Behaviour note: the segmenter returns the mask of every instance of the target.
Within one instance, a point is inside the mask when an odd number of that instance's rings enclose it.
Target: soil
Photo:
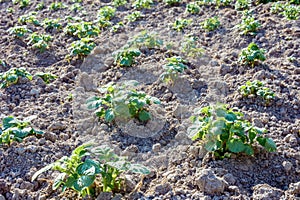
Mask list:
[[[114,199],[281,199],[300,199],[300,59],[300,20],[288,20],[278,14],[273,14],[269,11],[273,3],[254,5],[250,5],[255,17],[262,24],[256,36],[243,36],[235,26],[241,22],[242,13],[234,9],[234,4],[218,7],[211,5],[201,7],[200,13],[192,15],[185,12],[186,1],[173,6],[160,2],[155,2],[151,8],[141,10],[143,17],[135,22],[127,23],[117,33],[105,28],[94,40],[97,46],[89,56],[82,60],[78,58],[67,59],[69,45],[78,38],[67,35],[62,31],[46,30],[41,26],[27,25],[33,31],[53,36],[49,49],[42,53],[27,44],[28,40],[15,38],[6,31],[10,28],[19,25],[18,18],[22,15],[32,12],[40,1],[31,0],[30,5],[22,9],[10,1],[0,2],[0,36],[1,52],[0,57],[7,65],[0,65],[0,72],[4,72],[13,67],[24,67],[33,74],[37,72],[51,72],[59,77],[50,84],[45,84],[42,79],[35,77],[30,81],[23,79],[17,84],[0,90],[0,120],[7,116],[14,116],[20,119],[33,115],[38,116],[31,124],[46,133],[41,137],[28,137],[21,143],[15,143],[0,148],[0,199],[76,199],[77,195],[69,191],[63,193],[51,190],[51,179],[55,176],[55,172],[44,173],[37,181],[31,182],[31,176],[40,168],[70,153],[81,144],[92,140],[99,146],[106,145],[112,147],[118,155],[128,156],[130,161],[143,164],[152,169],[152,173],[144,178],[130,174],[126,178],[135,185],[142,180],[142,186],[135,192],[124,194],[114,194]],[[245,118],[257,126],[267,128],[267,135],[277,143],[277,152],[269,153],[259,147],[255,149],[255,156],[235,155],[231,159],[217,160],[196,142],[191,141],[187,135],[187,129],[191,124],[189,119],[195,108],[220,102],[225,103],[231,107],[235,107],[245,114]],[[139,89],[162,100],[160,106],[149,108],[154,117],[148,125],[138,125],[134,122],[109,124],[95,117],[92,111],[86,109],[85,101],[91,96],[98,95],[97,88],[111,82],[121,83],[127,80],[136,80],[140,82]],[[171,51],[165,47],[150,49],[141,47],[142,55],[137,58],[134,66],[121,68],[114,64],[112,53],[121,48],[143,29],[154,33],[167,44],[173,44]],[[36,18],[40,21],[49,18],[60,18],[65,27],[65,16],[80,17],[86,21],[96,21],[99,8],[108,5],[113,5],[110,1],[94,1],[88,0],[81,3],[83,10],[75,12],[71,10],[72,1],[63,1],[68,7],[55,11],[46,8],[37,12]],[[267,107],[260,98],[242,98],[237,88],[249,80],[261,80],[276,93],[276,97]],[[163,71],[162,65],[166,64],[165,58],[178,54],[188,60],[188,68],[172,85],[161,82],[158,78]],[[237,63],[239,53],[253,41],[266,51],[267,60],[253,67],[243,66]],[[198,37],[197,45],[205,50],[201,57],[189,58],[180,52],[180,45],[186,35],[192,35]],[[222,25],[217,30],[208,32],[201,28],[200,22],[217,15]],[[172,30],[171,25],[177,17],[193,19],[193,23],[181,32]],[[116,15],[112,20],[113,25],[123,20],[126,15],[131,13],[135,10],[128,5],[117,9]],[[44,0],[46,7],[55,1]],[[105,196],[100,194],[97,199],[111,199]],[[13,13],[9,12],[8,8],[13,8]]]

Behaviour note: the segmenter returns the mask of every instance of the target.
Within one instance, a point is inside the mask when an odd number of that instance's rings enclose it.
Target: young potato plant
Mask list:
[[[238,10],[246,10],[250,8],[251,6],[251,2],[253,1],[249,0],[237,0],[235,4],[235,9]]]
[[[28,41],[27,45],[34,44],[31,46],[40,50],[40,52],[44,52],[48,47],[48,43],[52,40],[52,37],[50,35],[40,34],[39,36],[39,34],[35,32],[33,33],[29,36],[29,43]]]
[[[181,44],[181,52],[185,54],[189,57],[195,58],[203,56],[204,50],[205,49],[197,47],[197,42],[198,38],[197,37],[189,36],[187,38],[186,36],[184,40]]]
[[[124,29],[124,23],[122,22],[118,22],[118,23],[111,27],[111,31],[114,32],[118,32],[122,30],[123,27]]]
[[[172,6],[173,5],[177,5],[183,1],[181,0],[163,0],[163,2],[167,4]]]
[[[269,89],[270,88],[264,87],[264,83],[260,81],[256,80],[254,81],[247,81],[245,85],[240,86],[239,89],[242,95],[246,97],[250,96],[248,95],[253,95],[261,97],[266,103],[268,105],[272,99],[273,100],[275,97],[275,96],[274,92]]]
[[[83,6],[78,3],[74,3],[76,4],[72,4],[72,6],[70,8],[71,11],[76,12],[80,11],[84,9]]]
[[[82,38],[82,39],[78,41],[73,41],[75,42],[71,43],[71,47],[69,49],[70,53],[69,56],[78,56],[80,60],[81,59],[90,54],[93,49],[94,49],[96,45],[93,41],[92,39],[88,38]]]
[[[49,9],[50,10],[56,11],[62,9],[66,8],[67,6],[61,2],[54,2],[50,4]]]
[[[271,12],[274,13],[278,13],[282,15],[287,19],[291,20],[295,20],[299,19],[300,15],[300,6],[294,5],[292,5],[288,3],[282,4],[284,3],[276,2],[275,4],[274,2],[271,8]]]
[[[208,31],[212,31],[217,29],[220,25],[220,20],[219,22],[218,17],[214,16],[216,17],[210,18],[209,18],[204,21],[200,24],[202,27],[204,29]]]
[[[165,71],[165,72],[161,74],[160,79],[165,82],[168,83],[174,84],[175,81],[178,77],[179,73],[183,73],[184,70],[187,69],[187,65],[185,65],[186,61],[182,59],[182,58],[178,56],[173,56],[175,57],[167,58],[165,59],[168,61],[170,61],[165,65],[163,67]]]
[[[197,1],[198,4],[202,6],[205,5],[207,6],[212,5],[216,6],[218,8],[221,6],[226,6],[230,5],[231,1],[232,0],[201,0]]]
[[[109,6],[105,6],[101,8],[100,9],[98,15],[98,17],[108,21],[110,20],[114,17],[116,12],[116,8]]]
[[[139,19],[142,18],[142,15],[140,11],[136,11],[132,12],[131,14],[129,14],[123,18],[129,22],[134,22]]]
[[[95,36],[99,36],[98,35],[100,32],[99,28],[96,26],[91,22],[85,22],[81,21],[81,22],[68,23],[64,30],[64,31],[66,34],[80,38],[87,38]]]
[[[29,13],[25,15],[20,16],[18,20],[19,23],[24,24],[34,24],[36,26],[40,26],[40,22],[37,20],[36,16],[37,12],[33,12]]]
[[[264,49],[260,49],[255,43],[250,43],[247,48],[243,49],[239,56],[239,63],[246,65],[251,65],[253,68],[257,62],[260,61],[265,61],[266,59],[265,54],[264,56],[265,51]]]
[[[21,38],[25,36],[27,32],[28,33],[29,33],[33,32],[29,29],[28,29],[26,25],[22,26],[16,26],[8,29],[9,34],[13,35],[18,38]]]
[[[32,116],[24,119],[23,121],[19,120],[18,119],[11,116],[7,117],[5,117],[2,121],[2,125],[0,125],[0,145],[6,144],[9,145],[14,141],[21,142],[26,137],[30,135],[42,135],[43,133],[44,132],[35,129],[30,126],[30,122],[34,119],[36,118],[36,116]]]
[[[91,197],[95,196],[95,191],[98,184],[97,179],[98,175],[101,176],[101,192],[118,192],[123,187],[122,180],[120,176],[123,172],[128,171],[145,175],[150,173],[149,169],[139,164],[132,164],[125,159],[114,154],[111,149],[107,147],[103,148],[98,147],[94,149],[92,144],[83,144],[75,149],[70,156],[71,157],[64,156],[60,159],[40,169],[32,177],[32,181],[36,180],[40,174],[52,169],[60,172],[55,179],[52,186],[53,190],[55,190],[62,186],[62,193],[67,189],[71,189],[77,192],[79,196],[84,197],[88,195]]]
[[[247,11],[245,13],[244,11],[244,16],[243,16],[241,24],[240,23],[237,27],[241,30],[241,34],[246,35],[256,35],[257,31],[257,30],[261,25],[258,20],[254,20],[256,19]]]
[[[43,27],[47,30],[55,29],[58,30],[62,29],[62,25],[59,21],[61,20],[59,19],[51,19],[45,18],[47,19],[44,19],[42,23]]]
[[[177,31],[181,31],[187,27],[192,23],[192,19],[175,19],[177,20],[173,23],[173,27],[172,28]]]
[[[163,45],[163,41],[161,39],[157,38],[157,34],[155,33],[149,33],[146,29],[139,34],[135,36],[132,40],[128,42],[128,45],[131,49],[132,47],[137,48],[146,47],[150,49],[158,48]]]
[[[46,7],[44,2],[41,2],[37,4],[35,8],[36,11],[39,11],[45,9],[43,8],[47,8]]]
[[[113,0],[113,2],[112,2],[114,7],[119,7],[124,6],[128,3],[127,0]]]
[[[263,136],[266,131],[265,129],[261,129],[254,126],[248,121],[243,118],[243,114],[232,109],[227,109],[227,105],[217,105],[213,106],[209,106],[201,108],[196,111],[197,116],[192,116],[191,118],[193,125],[188,128],[188,133],[192,140],[200,140],[206,150],[209,151],[214,152],[215,157],[222,159],[226,157],[230,157],[231,153],[244,153],[248,155],[253,155],[254,153],[253,146],[257,143],[264,147],[269,152],[276,151],[276,145],[272,139]]]
[[[188,3],[186,7],[186,12],[193,14],[197,14],[200,13],[200,6],[196,3],[198,2],[190,2],[192,3]]]
[[[57,78],[57,76],[50,73],[37,72],[34,76],[40,77],[46,84],[48,84],[53,81]]]
[[[30,0],[12,0],[13,4],[16,4],[14,5],[19,4],[21,9],[22,9],[26,7],[30,4]]]
[[[103,119],[108,122],[112,122],[117,117],[124,119],[128,119],[133,118],[138,120],[141,122],[146,122],[151,119],[151,115],[147,107],[153,104],[160,104],[160,101],[156,98],[150,96],[143,92],[132,89],[137,85],[137,81],[128,81],[121,85],[111,84],[101,89],[102,97],[93,97],[87,100],[88,109],[96,109],[95,113],[99,118]]]
[[[150,9],[153,3],[154,3],[153,0],[134,0],[134,3],[133,1],[132,6],[136,9],[140,10],[141,9]]]
[[[141,54],[141,52],[137,49],[122,49],[124,50],[120,50],[113,53],[114,59],[114,63],[122,67],[124,66],[127,67],[131,67],[135,62],[134,58],[140,56]]]
[[[22,68],[12,68],[5,72],[1,73],[0,74],[0,88],[6,88],[12,85],[17,84],[20,77],[24,77],[31,81],[32,80],[32,76],[26,69],[21,67]]]

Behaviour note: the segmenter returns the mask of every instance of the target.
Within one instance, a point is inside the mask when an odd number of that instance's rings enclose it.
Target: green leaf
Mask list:
[[[145,175],[150,174],[150,170],[146,167],[142,165],[138,164],[132,164],[130,165],[128,170],[135,173],[143,174]]]
[[[114,120],[115,116],[114,112],[112,111],[114,110],[109,109],[105,111],[105,120],[108,122],[112,122],[110,121]]]
[[[9,117],[5,117],[2,122],[4,130],[14,126],[16,125],[10,122],[14,121],[14,117],[10,116]]]
[[[83,163],[81,163],[81,164],[77,166],[76,171],[79,175],[92,175],[92,176],[100,173],[101,169],[100,171],[100,164],[97,162],[93,160],[89,159],[88,159]]]
[[[266,138],[265,146],[264,147],[270,152],[272,152],[276,151],[277,147],[276,148],[276,143],[271,139],[270,138]]]
[[[60,185],[64,183],[64,178],[65,180],[66,173],[61,173],[58,175],[57,176],[54,181],[52,187],[53,190],[56,190]]]
[[[234,153],[238,153],[244,151],[245,147],[244,143],[239,139],[232,139],[228,141],[227,145],[229,150]]]
[[[244,145],[245,147],[243,151],[244,152],[248,155],[253,155],[254,154],[254,150],[253,149],[251,146],[251,145],[246,144]]]
[[[226,115],[225,113],[225,118],[227,121],[233,123],[236,119],[237,121],[237,116],[233,113],[227,113]]]
[[[143,121],[147,121],[151,119],[151,117],[150,113],[144,110],[143,110],[139,112],[138,116],[139,120]]]
[[[208,141],[204,144],[206,145],[204,146],[207,151],[214,151],[218,149],[217,145],[217,141],[210,140],[212,141]]]
[[[76,191],[81,191],[86,188],[90,186],[94,183],[95,179],[95,176],[84,175],[86,176],[82,176],[77,179],[73,186],[74,186],[74,189],[78,190]]]

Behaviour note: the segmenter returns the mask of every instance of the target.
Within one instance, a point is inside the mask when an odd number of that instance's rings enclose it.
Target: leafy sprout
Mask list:
[[[257,61],[265,61],[266,59],[265,54],[264,56],[265,50],[261,49],[254,43],[250,43],[247,48],[243,49],[239,56],[239,60],[238,61],[242,64],[247,65],[251,65],[253,68]]]
[[[32,76],[26,69],[21,67],[22,68],[12,68],[6,72],[0,73],[0,88],[6,88],[12,85],[17,84],[20,77],[24,77],[28,79],[28,80],[32,80]]]

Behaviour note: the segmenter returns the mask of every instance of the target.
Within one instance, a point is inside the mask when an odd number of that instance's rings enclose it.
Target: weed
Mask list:
[[[96,109],[95,113],[99,118],[103,119],[108,122],[111,122],[117,117],[125,119],[135,118],[142,122],[145,122],[151,119],[151,115],[148,110],[147,106],[149,106],[153,103],[156,104],[160,104],[160,102],[157,98],[149,96],[143,92],[132,89],[137,85],[137,81],[128,81],[121,85],[110,84],[100,90],[104,94],[103,97],[93,97],[87,100],[88,109]]]
[[[2,125],[0,125],[0,144],[6,144],[10,145],[13,141],[22,142],[22,140],[26,137],[30,135],[42,135],[43,133],[42,131],[36,130],[30,126],[30,122],[34,119],[36,118],[36,116],[32,116],[24,119],[23,121],[19,120],[18,119],[11,116],[7,117],[5,117],[2,121]]]
[[[5,88],[18,83],[19,78],[21,77],[25,77],[29,80],[32,80],[32,75],[24,68],[12,68],[7,71],[2,73],[0,73],[0,88]]]
[[[26,25],[24,26],[16,26],[9,29],[8,28],[8,32],[12,35],[13,35],[18,38],[24,37],[26,34],[27,33],[33,32],[29,29],[28,29]]]
[[[160,79],[165,82],[168,83],[174,84],[175,81],[178,77],[179,73],[183,73],[184,70],[187,69],[187,65],[185,65],[186,61],[182,59],[182,58],[178,56],[173,56],[175,57],[167,58],[165,59],[169,62],[165,65],[163,65],[165,72],[161,74]]]
[[[192,23],[192,19],[176,19],[176,20],[173,24],[173,29],[177,31],[181,31],[191,24]]]
[[[219,22],[218,17],[214,16],[216,17],[210,18],[209,18],[203,22],[201,24],[202,28],[209,31],[212,31],[216,29],[220,26],[220,20]]]
[[[216,105],[214,106],[209,106],[201,108],[196,111],[197,116],[192,116],[191,118],[193,125],[188,128],[188,132],[189,136],[194,140],[200,139],[204,146],[207,151],[212,151],[216,157],[222,159],[226,157],[230,157],[231,153],[244,153],[248,155],[254,155],[253,145],[257,142],[267,150],[270,151],[276,151],[276,145],[273,140],[263,136],[263,133],[267,133],[265,129],[261,129],[254,126],[248,121],[243,119],[243,115],[241,112],[237,112],[232,109],[227,109],[227,105]]]
[[[115,64],[120,65],[118,66],[122,66],[131,67],[134,63],[134,57],[136,57],[140,56],[141,52],[137,49],[124,49],[122,50],[117,51],[112,55],[114,56]]]
[[[238,61],[242,64],[247,65],[251,65],[253,68],[257,61],[265,61],[266,59],[265,54],[264,56],[265,50],[263,49],[259,49],[259,47],[254,43],[250,43],[247,48],[243,49],[239,56],[239,60]]]

